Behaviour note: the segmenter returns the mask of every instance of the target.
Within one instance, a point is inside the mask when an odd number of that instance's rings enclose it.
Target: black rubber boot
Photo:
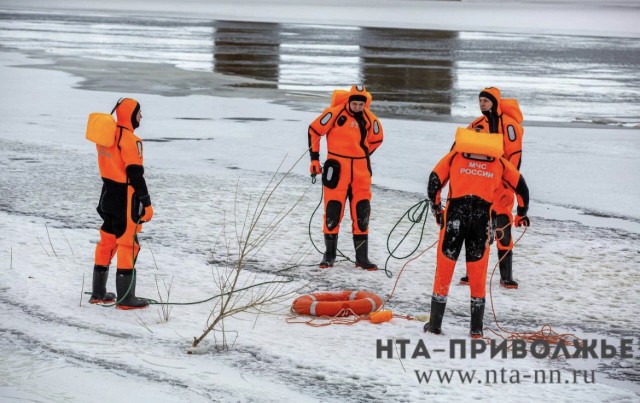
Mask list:
[[[471,338],[483,338],[483,320],[485,305],[485,298],[471,298],[471,327],[470,334]]]
[[[446,305],[447,297],[433,295],[431,301],[430,316],[430,320],[425,324],[423,329],[425,333],[427,332],[437,334],[441,334],[441,327]]]
[[[106,292],[106,284],[108,279],[109,267],[105,266],[94,265],[92,287],[92,293],[89,302],[93,304],[104,303],[111,303],[115,301],[115,294],[111,292]]]
[[[514,289],[518,289],[518,284],[512,277],[512,251],[498,250],[498,256],[500,260],[499,266],[501,279],[500,280],[500,285],[506,288]]]
[[[320,268],[326,268],[333,267],[336,257],[337,246],[338,240],[338,234],[324,234],[325,250],[325,254],[324,252],[323,258],[319,265]]]
[[[146,299],[135,297],[136,279],[136,275],[134,274],[134,270],[128,270],[118,269],[116,275],[116,279],[117,301],[116,308],[124,310],[139,309],[146,308],[149,304]]]
[[[469,281],[468,274],[465,274],[465,276],[461,277],[459,281],[459,284],[462,285],[468,285],[469,283]]]
[[[369,261],[368,254],[368,235],[353,235],[354,246],[356,255],[356,267],[360,267],[366,270],[374,271],[378,269],[377,265]]]

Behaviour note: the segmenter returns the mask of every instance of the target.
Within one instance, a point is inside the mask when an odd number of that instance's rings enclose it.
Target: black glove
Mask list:
[[[441,205],[431,204],[431,209],[434,216],[437,224],[442,228],[442,227],[444,223],[444,212]]]
[[[516,215],[515,220],[515,225],[518,227],[524,226],[527,227],[530,225],[530,219],[525,214],[524,216]]]
[[[524,226],[527,227],[530,225],[530,221],[527,215],[528,208],[526,207],[527,206],[523,207],[518,206],[517,209],[517,214],[514,221],[514,224],[518,227]]]

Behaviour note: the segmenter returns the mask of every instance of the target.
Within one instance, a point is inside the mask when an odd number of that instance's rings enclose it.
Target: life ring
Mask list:
[[[382,305],[382,301],[380,297],[373,293],[365,291],[339,291],[329,292],[318,292],[304,295],[295,299],[292,305],[292,310],[297,313],[302,315],[319,316],[348,316],[354,313],[357,315],[364,315],[375,311]]]

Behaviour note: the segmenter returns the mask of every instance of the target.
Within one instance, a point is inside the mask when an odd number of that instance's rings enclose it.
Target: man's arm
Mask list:
[[[120,144],[121,152],[129,182],[134,189],[140,201],[145,208],[151,205],[151,201],[144,176],[143,159],[143,148],[141,140],[125,129],[123,132]]]
[[[521,125],[509,118],[505,118],[504,127],[503,139],[504,157],[508,160],[518,169],[520,169],[522,154],[522,145],[524,130]]]
[[[431,173],[429,177],[427,189],[427,195],[432,207],[441,205],[441,192],[443,187],[445,186],[449,179],[450,168],[452,159],[458,153],[454,151],[451,151],[440,160]]]
[[[500,158],[504,168],[502,179],[505,184],[515,190],[518,204],[517,211],[517,216],[523,218],[527,216],[529,205],[529,190],[524,178],[515,167],[509,161],[504,158]]]
[[[334,124],[343,106],[340,107],[328,108],[309,125],[308,132],[308,143],[311,159],[313,161],[319,161],[320,145],[320,139],[330,131]]]
[[[383,128],[378,118],[370,111],[365,112],[368,114],[371,122],[371,126],[367,136],[367,140],[369,147],[369,152],[370,156],[382,143],[384,138]]]

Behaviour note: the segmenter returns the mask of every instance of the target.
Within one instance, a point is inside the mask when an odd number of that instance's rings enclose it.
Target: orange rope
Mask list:
[[[322,327],[332,325],[352,325],[361,321],[370,321],[369,316],[367,315],[357,315],[350,309],[343,309],[334,316],[325,316],[315,317],[308,319],[300,319],[301,315],[297,314],[292,309],[291,311],[294,316],[286,319],[288,324],[305,324],[314,327]],[[381,311],[384,307],[391,299],[395,292],[401,275],[408,264],[417,259],[437,244],[438,240],[437,240],[418,255],[406,262],[399,271],[395,282],[391,292],[387,298],[375,312]],[[393,318],[409,320],[414,320],[413,317],[409,315],[393,314]],[[350,318],[344,318],[348,316]]]
[[[524,332],[515,332],[504,329],[499,323],[493,302],[492,287],[495,271],[499,264],[506,256],[506,253],[493,267],[490,279],[489,292],[492,313],[497,327],[502,333],[506,333],[506,336],[490,328],[484,328],[504,340],[511,341],[519,339],[531,342],[539,340],[543,340],[550,344],[557,344],[562,341],[569,346],[574,346],[573,340],[579,339],[576,335],[568,333],[564,334],[560,334],[554,331],[550,324],[544,324],[538,331]],[[346,308],[337,313],[335,316],[323,316],[300,320],[301,315],[296,314],[292,317],[286,319],[287,323],[292,324],[304,324],[314,327],[322,327],[332,325],[352,325],[361,321],[369,321],[369,315],[357,315],[350,309]],[[437,244],[438,240],[436,241],[420,253],[420,254],[409,260],[403,265],[399,272],[391,292],[387,298],[376,311],[380,311],[391,299],[395,292],[401,275],[408,264],[417,259]],[[394,314],[392,318],[399,318],[409,320],[414,320],[413,316]],[[504,234],[506,226],[495,230],[502,234],[496,241],[500,241]],[[513,248],[519,242],[526,232],[527,228],[525,226],[523,232],[514,243]],[[485,338],[489,342],[490,338]]]
[[[370,321],[369,315],[358,315],[349,308],[344,308],[335,315],[333,316],[325,316],[313,317],[309,319],[299,319],[304,315],[299,315],[293,312],[294,316],[286,319],[287,324],[305,324],[314,327],[322,327],[332,325],[352,325],[361,321]],[[394,314],[392,318],[396,318],[409,320],[413,320],[413,318],[407,315]]]
[[[507,330],[502,327],[498,320],[493,301],[492,288],[494,274],[499,264],[506,256],[506,253],[493,267],[490,279],[489,288],[489,294],[491,305],[492,314],[497,327],[502,333],[489,328],[484,329],[503,339],[511,342],[514,340],[524,340],[530,342],[539,340],[543,340],[550,344],[557,344],[562,341],[567,345],[572,346],[574,345],[573,340],[578,338],[576,335],[568,333],[564,334],[560,334],[554,331],[550,324],[544,324],[538,331],[522,332],[516,332]],[[514,247],[519,242],[526,232],[527,228],[525,225],[523,232],[514,243]],[[485,338],[485,340],[490,340],[489,338]],[[511,349],[512,345],[508,347]]]
[[[401,275],[408,264],[417,259],[421,256],[426,252],[435,246],[438,242],[438,240],[436,240],[436,241],[419,254],[413,258],[407,261],[402,267],[398,273],[397,277],[391,292],[387,298],[383,303],[380,308],[381,309],[389,302],[394,294]]]
[[[496,235],[495,238],[496,241],[501,241],[504,236],[504,231],[506,228],[511,226],[512,225],[511,221],[504,226],[499,228],[495,228],[494,230]],[[524,233],[523,231],[523,233],[518,240],[521,238]],[[489,234],[490,238],[492,235],[493,234]],[[526,231],[526,226],[525,228],[525,233]],[[499,236],[497,235],[500,234]],[[515,247],[515,242],[514,245]]]
[[[332,325],[352,325],[362,320],[368,320],[368,315],[358,315],[349,308],[344,308],[335,315],[333,316],[323,316],[313,317],[309,319],[299,319],[302,315],[294,314],[294,316],[286,319],[287,323],[292,324],[305,324],[314,327],[322,327]]]

